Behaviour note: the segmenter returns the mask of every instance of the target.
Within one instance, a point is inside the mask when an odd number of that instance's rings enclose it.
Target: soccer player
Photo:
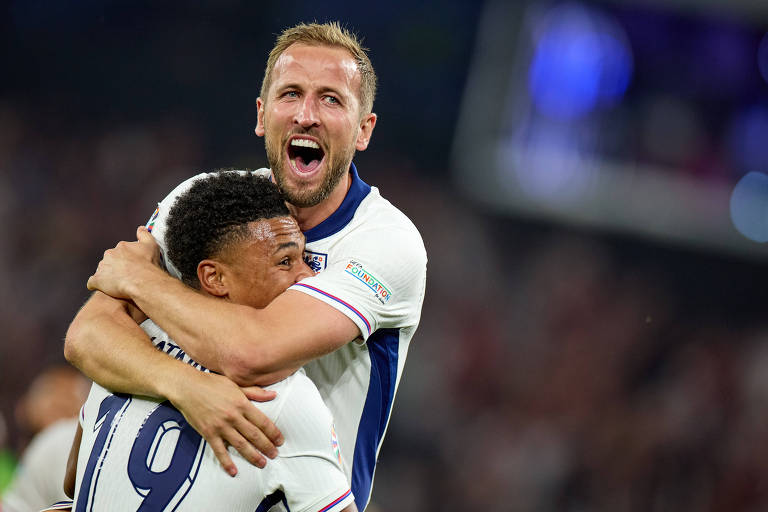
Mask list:
[[[150,224],[154,238],[140,227],[136,242],[122,242],[107,253],[87,286],[104,293],[94,295],[78,314],[67,333],[65,356],[94,380],[112,389],[168,398],[211,445],[225,469],[233,474],[237,471],[224,447],[229,443],[254,464],[265,465],[263,454],[273,458],[283,436],[233,387],[194,382],[148,348],[145,334],[130,325],[108,296],[132,300],[196,360],[244,385],[265,385],[303,366],[334,416],[347,474],[360,511],[368,504],[377,456],[385,433],[410,342],[419,322],[426,281],[426,253],[421,237],[410,220],[361,179],[352,161],[355,152],[367,149],[377,119],[372,110],[376,79],[369,57],[354,36],[334,23],[300,25],[283,31],[269,55],[259,99],[256,135],[264,137],[271,175],[287,199],[307,242],[304,257],[318,274],[292,286],[262,310],[204,298],[171,279],[158,264],[165,249],[165,217],[169,203],[187,185],[183,184],[162,201]],[[221,397],[214,402],[199,399],[199,388]]]
[[[235,479],[222,471],[213,451],[177,410],[166,401],[125,394],[114,394],[95,383],[80,413],[81,428],[73,510],[142,510],[163,511],[220,510],[248,512],[265,510],[282,500],[289,511],[357,511],[348,481],[343,472],[331,415],[314,385],[301,370],[266,388],[277,393],[277,398],[260,406],[287,437],[278,457],[263,470],[246,463]],[[261,309],[293,283],[313,274],[303,260],[304,238],[275,185],[267,179],[248,173],[227,172],[199,178],[187,192],[179,197],[170,211],[166,236],[169,260],[181,274],[181,280],[199,295]],[[207,371],[181,350],[156,324],[147,319],[141,325],[157,349],[202,371]],[[143,314],[126,301],[124,310],[138,322],[145,320]]]

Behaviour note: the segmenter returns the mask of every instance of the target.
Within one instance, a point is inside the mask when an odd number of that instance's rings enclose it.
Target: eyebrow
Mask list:
[[[323,86],[318,89],[322,93],[326,93],[331,92],[338,95],[343,97],[344,95],[341,91],[333,87],[329,86]]]
[[[275,93],[279,93],[283,92],[287,90],[299,90],[304,91],[306,87],[303,87],[297,83],[291,82],[280,85],[280,84],[275,87]],[[318,90],[320,94],[330,93],[334,93],[342,98],[346,98],[347,96],[337,89],[330,86],[324,85],[320,87],[319,86]]]
[[[276,91],[282,91],[288,89],[302,89],[302,87],[297,83],[293,82],[287,83],[289,82],[282,84],[277,84],[275,88]]]
[[[286,242],[281,244],[277,247],[273,253],[274,254],[275,254],[285,249],[292,248],[297,248],[299,247],[297,243],[295,242]]]

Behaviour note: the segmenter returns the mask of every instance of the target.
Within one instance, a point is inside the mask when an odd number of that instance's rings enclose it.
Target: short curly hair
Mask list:
[[[180,272],[182,282],[198,290],[200,286],[197,276],[197,268],[200,261],[218,256],[232,243],[244,240],[248,235],[248,223],[261,220],[291,215],[277,186],[266,177],[259,176],[247,171],[219,170],[195,181],[191,188],[177,198],[169,212],[166,235],[167,257]]]

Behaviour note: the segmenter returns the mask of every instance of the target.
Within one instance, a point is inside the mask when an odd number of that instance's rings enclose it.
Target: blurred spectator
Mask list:
[[[24,395],[19,399],[16,409],[16,416],[18,424],[33,437],[50,425],[62,419],[76,418],[83,403],[87,397],[90,383],[80,372],[68,365],[57,365],[46,369],[35,378]]]
[[[63,484],[67,460],[78,422],[77,417],[81,406],[87,397],[90,382],[74,369],[65,365],[48,368],[39,375],[19,401],[17,408],[17,420],[30,435],[34,436],[24,451],[11,484],[2,497],[2,512],[27,512],[39,510],[65,498]]]

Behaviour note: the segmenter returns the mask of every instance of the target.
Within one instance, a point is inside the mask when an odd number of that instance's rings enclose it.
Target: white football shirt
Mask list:
[[[57,501],[66,499],[63,489],[64,476],[68,457],[77,426],[77,418],[60,420],[49,426],[36,435],[24,452],[12,483],[3,496],[0,508],[4,512],[23,512],[39,510]]]
[[[369,500],[377,457],[389,420],[394,398],[402,373],[410,341],[418,325],[425,291],[427,257],[423,242],[417,229],[407,217],[379,194],[378,189],[362,182],[353,163],[350,169],[352,183],[344,201],[334,213],[319,225],[305,232],[306,240],[305,260],[318,274],[290,287],[308,294],[330,305],[349,317],[359,326],[361,337],[334,352],[307,364],[305,370],[333,415],[341,447],[344,471],[348,475],[359,511],[364,510]],[[190,187],[195,180],[205,177],[205,173],[184,181],[161,202],[147,225],[153,232],[165,256],[166,248],[164,239],[167,215],[176,198]],[[260,169],[254,173],[269,177],[269,169]],[[170,273],[179,275],[172,265],[168,265]]]
[[[256,468],[230,448],[238,473],[233,479],[222,469],[211,448],[170,403],[136,396],[112,393],[95,383],[80,413],[83,434],[78,461],[76,494],[73,511],[174,511],[225,510],[235,512],[265,512],[275,506],[293,511],[332,512],[341,510],[354,500],[348,481],[340,466],[341,460],[330,413],[313,384],[301,370],[268,388],[277,391],[277,399],[257,405],[275,423],[286,438],[276,459],[268,461],[264,469]],[[150,319],[141,324],[157,348],[204,371],[176,345]]]

